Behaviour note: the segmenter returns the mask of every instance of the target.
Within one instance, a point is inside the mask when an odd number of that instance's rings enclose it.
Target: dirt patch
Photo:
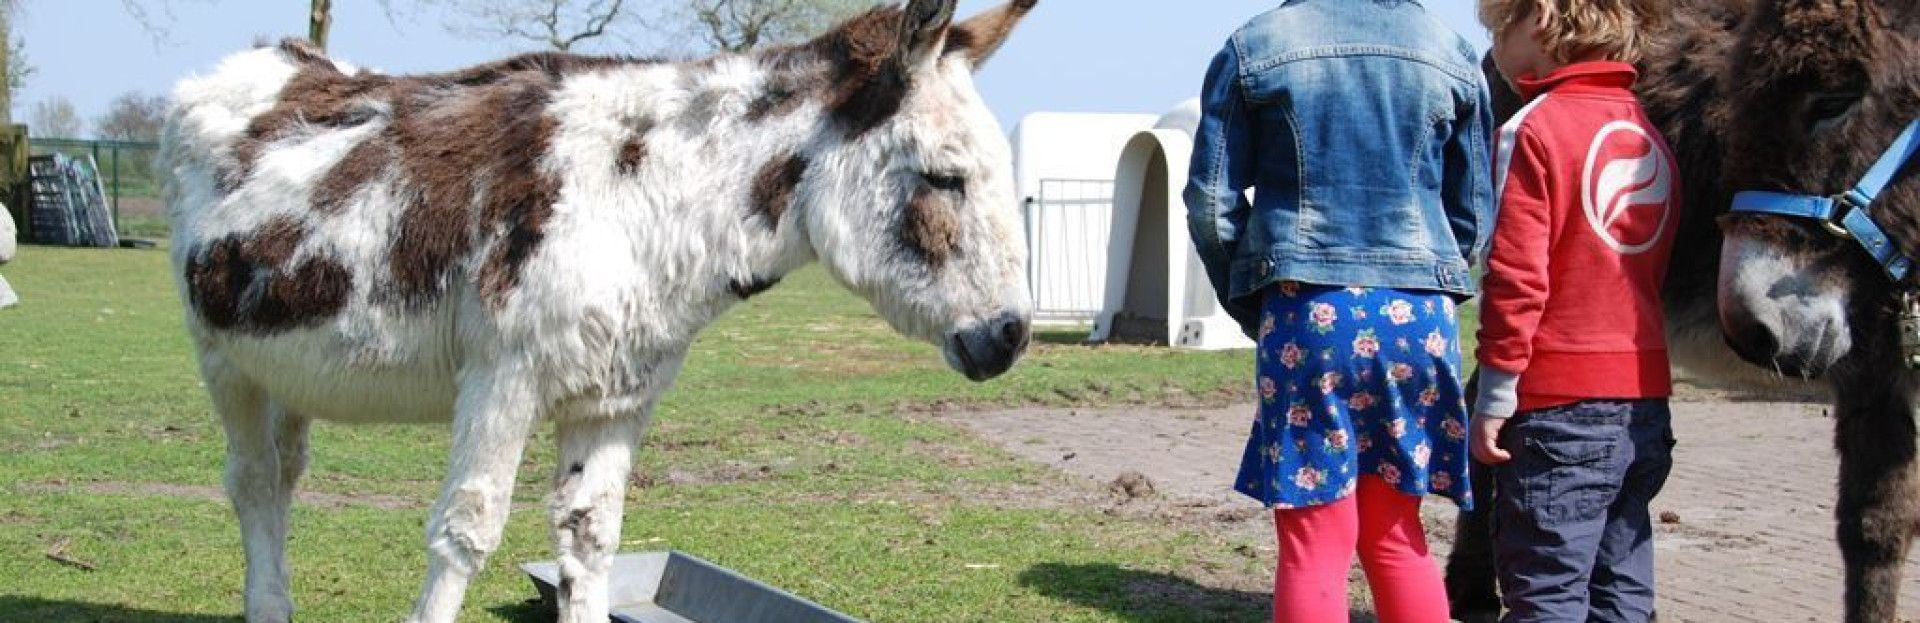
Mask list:
[[[1081,508],[1091,506],[1110,516],[1160,521],[1216,539],[1225,549],[1240,548],[1272,554],[1271,522],[1266,508],[1231,490],[1251,412],[1239,408],[1177,409],[1133,407],[1118,409],[1019,409],[1003,411],[946,413],[940,419],[971,430],[1012,454],[1060,470],[1079,491]],[[1242,580],[1270,583],[1269,577]]]
[[[1128,471],[1122,473],[1106,486],[1108,491],[1118,497],[1123,497],[1129,500],[1152,496],[1156,493],[1156,489],[1151,479],[1138,471]]]
[[[0,513],[0,524],[13,525],[36,525],[45,523],[44,519],[40,517],[28,514],[15,510],[8,510]]]
[[[1015,455],[1106,485],[1130,472],[1151,482],[1153,491],[1186,503],[1205,502],[1227,508],[1260,508],[1258,504],[1231,491],[1247,429],[1253,421],[1250,406],[1203,409],[1126,408],[1106,410],[1084,409],[1031,409],[951,414],[944,419],[973,431]]]
[[[1838,620],[1842,580],[1841,563],[1833,539],[1833,476],[1838,466],[1831,446],[1832,420],[1816,393],[1789,392],[1787,402],[1739,391],[1680,384],[1674,399],[1675,469],[1654,505],[1661,614],[1679,620],[1748,620],[1754,612],[1769,612],[1769,620]],[[1054,468],[1086,494],[1077,503],[1115,515],[1153,520],[1218,545],[1222,555],[1187,567],[1137,575],[1138,591],[1199,607],[1258,598],[1270,581],[1275,554],[1268,511],[1230,490],[1255,410],[1251,404],[1220,408],[1020,409],[994,411],[932,411],[932,418],[971,430],[1007,452]],[[1428,498],[1422,517],[1435,556],[1443,561],[1452,547],[1454,505],[1439,498]],[[1902,618],[1920,621],[1920,559],[1909,561],[1902,583]],[[1364,621],[1370,603],[1358,572],[1353,576],[1355,621]],[[1152,495],[1127,494],[1129,482],[1138,494],[1140,480],[1152,482]]]
[[[1165,572],[1129,571],[1131,592],[1153,601],[1179,603],[1202,613],[1269,604],[1276,554],[1270,510],[1231,489],[1255,410],[1252,405],[1201,408],[1137,407],[1114,409],[1030,409],[938,413],[937,417],[970,430],[1011,453],[1054,468],[1073,484],[1054,491],[1083,490],[1080,508],[1099,508],[1105,515],[1162,523],[1170,532],[1194,534],[1217,547],[1220,554]],[[1423,509],[1423,520],[1436,555],[1451,551],[1453,504],[1434,498]],[[1361,570],[1350,571],[1352,620],[1364,623],[1375,620]]]
[[[941,413],[937,418],[975,432],[1008,452],[1058,470],[1066,483],[1039,494],[1056,496],[1056,503],[1095,509],[1117,519],[1152,521],[1167,526],[1169,533],[1193,534],[1212,544],[1220,553],[1178,569],[1134,573],[1134,592],[1208,611],[1270,600],[1274,551],[1270,511],[1231,489],[1252,411],[1239,407],[1188,409],[1132,407],[1115,409],[1019,409],[999,411]]]
[[[970,468],[978,465],[980,461],[978,457],[962,448],[955,445],[917,439],[909,441],[906,445],[905,452],[910,455],[930,457],[937,460],[944,465],[957,468]]]
[[[629,477],[630,484],[638,488],[649,488],[661,486],[696,486],[761,481],[774,478],[793,464],[791,458],[771,463],[754,463],[742,461],[729,461],[702,468],[670,469],[663,475],[645,472],[638,465]]]

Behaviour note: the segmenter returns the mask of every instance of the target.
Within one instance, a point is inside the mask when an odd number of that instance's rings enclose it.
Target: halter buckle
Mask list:
[[[1835,207],[1831,214],[1826,218],[1821,220],[1822,227],[1831,234],[1842,239],[1852,239],[1853,235],[1843,224],[1844,219],[1849,213],[1862,207],[1846,193],[1840,193],[1829,197]]]

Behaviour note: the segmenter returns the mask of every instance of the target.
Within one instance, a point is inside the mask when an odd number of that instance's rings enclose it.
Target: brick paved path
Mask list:
[[[1655,503],[1655,510],[1677,512],[1681,522],[1664,526],[1656,540],[1662,620],[1681,621],[1839,621],[1843,568],[1834,536],[1833,508],[1838,460],[1832,448],[1832,421],[1821,404],[1715,402],[1675,404],[1676,465],[1668,485]],[[1920,563],[1909,560],[1902,588],[1902,617],[1920,619]]]
[[[1679,522],[1661,525],[1658,537],[1660,611],[1664,622],[1764,621],[1769,623],[1840,620],[1842,567],[1834,536],[1833,502],[1837,461],[1831,445],[1832,425],[1820,404],[1748,402],[1683,402],[1675,404],[1676,466],[1665,490],[1654,504],[1654,513],[1675,512]],[[1135,409],[1106,411],[1027,410],[968,414],[953,418],[1017,454],[1104,483],[1123,471],[1136,470],[1150,476],[1162,494],[1217,507],[1251,507],[1252,503],[1226,490],[1239,460],[1252,406],[1212,410]],[[1445,556],[1453,505],[1433,497],[1425,507],[1436,553]],[[1902,617],[1920,622],[1920,563],[1909,562],[1902,594]],[[1238,529],[1270,561],[1272,555],[1270,529],[1249,521]]]

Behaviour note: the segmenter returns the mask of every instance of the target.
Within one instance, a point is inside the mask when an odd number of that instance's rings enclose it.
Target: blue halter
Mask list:
[[[1818,220],[1830,232],[1841,237],[1856,240],[1896,284],[1902,282],[1913,268],[1914,259],[1903,253],[1871,215],[1868,210],[1894,176],[1920,149],[1920,118],[1907,127],[1880,159],[1852,189],[1831,197],[1755,191],[1739,192],[1733,199],[1732,212],[1766,214]]]

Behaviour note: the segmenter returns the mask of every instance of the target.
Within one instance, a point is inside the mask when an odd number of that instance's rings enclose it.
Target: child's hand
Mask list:
[[[1472,456],[1481,463],[1491,465],[1504,463],[1512,459],[1511,454],[1498,446],[1500,432],[1507,422],[1506,418],[1494,418],[1482,416],[1475,416],[1472,422],[1469,442]]]

